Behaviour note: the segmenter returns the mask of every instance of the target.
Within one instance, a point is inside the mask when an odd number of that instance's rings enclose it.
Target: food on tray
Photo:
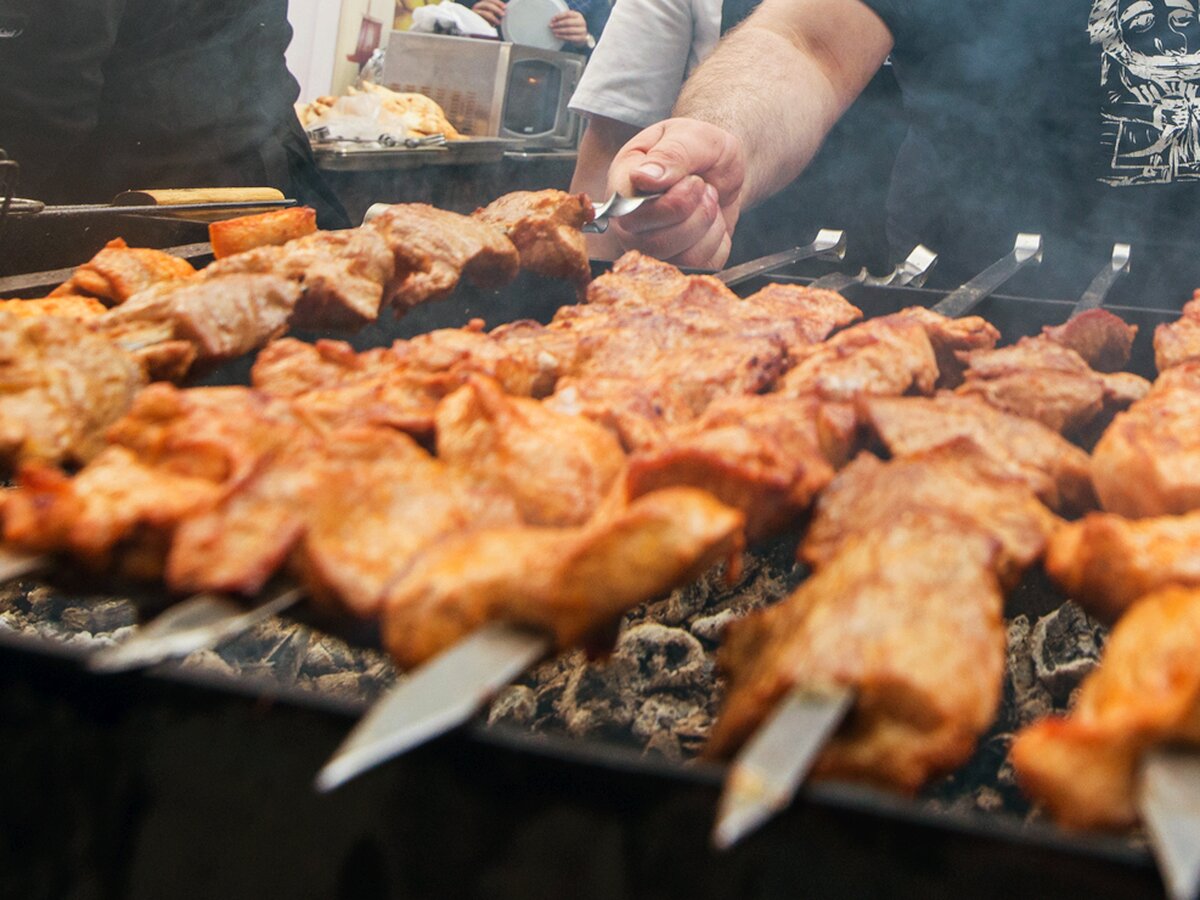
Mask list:
[[[1112,630],[1099,665],[1084,681],[1069,716],[1044,719],[1019,732],[1010,753],[1021,786],[1063,825],[1078,828],[1122,828],[1138,821],[1134,792],[1139,764],[1146,751],[1165,742],[1200,745],[1200,590],[1177,586],[1160,589],[1138,600]]]
[[[1021,569],[1039,555],[1054,520],[1022,483],[996,472],[989,458],[960,443],[886,463],[865,454],[842,470],[818,502],[805,553],[817,570],[790,597],[729,626],[720,659],[730,678],[728,693],[711,737],[710,754],[731,755],[791,689],[804,686],[817,692],[842,685],[855,689],[856,702],[845,723],[824,748],[813,771],[816,776],[853,778],[912,793],[933,776],[962,764],[992,720],[1000,698],[1004,662],[1003,583],[1010,584]]]
[[[214,259],[220,259],[260,247],[279,245],[315,232],[317,227],[315,210],[307,207],[295,207],[286,209],[274,210],[255,215],[243,216],[211,223],[208,228]]]
[[[86,461],[103,447],[103,430],[123,414],[146,378],[142,370],[128,355],[105,338],[93,334],[84,325],[60,316],[19,317],[0,311],[0,456],[12,461],[42,459],[58,462]]]
[[[1174,322],[1160,325],[1155,329],[1154,344],[1156,364],[1160,373],[1186,362],[1200,361],[1200,289],[1196,290],[1192,300],[1184,306],[1180,318]]]
[[[1200,588],[1200,511],[1186,515],[1130,520],[1114,514],[1096,513],[1061,528],[1050,542],[1046,558],[1046,570],[1071,598],[1082,604],[1096,617],[1110,623],[1118,619],[1132,603],[1142,596],[1170,584],[1177,584]]]
[[[349,97],[368,96],[380,100],[380,106],[375,121],[386,130],[397,130],[401,137],[442,134],[448,140],[456,140],[463,137],[450,122],[441,106],[427,96],[417,93],[397,92],[371,82],[364,82],[360,87],[350,86],[346,92]],[[297,114],[302,125],[307,129],[319,126],[335,107],[339,98],[331,96],[322,96],[309,103],[297,105]]]
[[[1117,416],[1098,442],[1093,453],[1093,481],[1104,509],[1131,517],[1181,514],[1200,508],[1200,361],[1191,361],[1169,368],[1160,375],[1147,395]]]
[[[136,293],[163,282],[189,278],[195,275],[195,270],[188,261],[160,250],[145,248],[130,248],[123,239],[117,238],[111,241],[90,260],[77,268],[70,279],[54,290],[50,296],[72,295],[95,296],[110,305],[123,303]]]

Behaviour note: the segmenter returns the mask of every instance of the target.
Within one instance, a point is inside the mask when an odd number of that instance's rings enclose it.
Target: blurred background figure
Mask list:
[[[286,67],[284,54],[292,34],[287,18],[287,0],[0,0],[0,145],[22,165],[19,194],[52,203],[105,202],[127,189],[227,186],[268,186],[317,209],[322,228],[344,227],[350,224],[340,204],[321,178],[293,107],[300,89]]]
[[[612,7],[612,0],[566,0],[569,10],[553,17],[549,23],[552,34],[567,45],[563,49],[579,52],[588,52],[595,46],[606,26]],[[499,28],[507,7],[505,0],[479,0],[470,7],[495,27]]]

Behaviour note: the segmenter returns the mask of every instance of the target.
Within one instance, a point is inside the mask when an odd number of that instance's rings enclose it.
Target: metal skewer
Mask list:
[[[493,623],[477,630],[447,650],[410,673],[363,718],[317,775],[316,788],[326,793],[367,770],[470,719],[488,699],[551,650],[551,641],[543,634],[521,629],[505,623]]]
[[[1075,305],[1071,315],[1072,318],[1083,312],[1101,307],[1111,289],[1123,274],[1128,273],[1130,268],[1131,245],[1123,243],[1113,244],[1111,263],[1099,272]]]
[[[794,688],[778,705],[774,714],[759,728],[730,765],[713,834],[713,844],[722,850],[731,846],[790,803],[822,746],[846,714],[856,695],[852,687],[817,692],[810,685]],[[1042,260],[1042,238],[1035,234],[1019,234],[1012,252],[935,305],[932,310],[948,317],[963,316],[1025,266]]]
[[[907,286],[918,287],[922,286],[937,261],[938,255],[923,245],[918,244],[904,261],[896,266],[887,276],[871,276],[865,267],[856,275],[841,273],[833,273],[820,277],[811,283],[811,287],[835,291],[841,291],[854,284],[867,284],[879,286]]]
[[[1150,751],[1143,760],[1138,791],[1138,806],[1149,833],[1154,854],[1157,859],[1167,893],[1171,900],[1193,900],[1200,892],[1200,754],[1193,749],[1156,748]]]
[[[99,650],[88,658],[87,665],[93,672],[116,672],[147,666],[216,646],[295,604],[306,594],[302,588],[293,588],[284,591],[249,609],[225,596],[205,593],[176,604],[136,631],[130,638],[119,644]]]
[[[759,258],[718,272],[715,277],[728,286],[739,284],[761,274],[772,271],[805,259],[816,258],[842,260],[845,256],[847,239],[843,230],[821,229],[814,240],[809,244]]]
[[[46,568],[50,565],[50,556],[43,554],[28,554],[0,547],[0,585],[15,580]]]

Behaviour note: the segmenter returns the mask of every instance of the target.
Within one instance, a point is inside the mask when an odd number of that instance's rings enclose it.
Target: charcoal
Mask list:
[[[627,731],[632,723],[637,707],[637,697],[622,684],[621,672],[625,667],[606,664],[581,666],[570,673],[562,693],[555,705],[558,718],[569,733],[576,736],[599,736]]]
[[[538,713],[538,701],[535,692],[527,685],[511,685],[499,694],[491,706],[487,720],[489,725],[499,722],[518,725],[531,725]]]
[[[656,694],[645,701],[637,712],[632,723],[632,733],[648,743],[658,734],[670,734],[677,744],[685,740],[694,741],[699,734],[706,734],[711,727],[712,721],[704,705],[689,699],[676,697],[668,694]]]
[[[61,619],[63,625],[73,630],[97,633],[108,633],[122,627],[136,624],[137,620],[136,608],[126,600],[108,600],[98,599],[62,610]]]
[[[690,632],[709,648],[719,645],[722,635],[727,625],[740,617],[731,609],[725,609],[714,615],[698,618],[691,623]]]
[[[282,681],[293,682],[296,678],[304,661],[309,643],[309,630],[297,624],[290,624],[279,622],[274,630],[276,644],[265,654],[264,663],[272,669],[272,675]]]
[[[1080,607],[1068,601],[1058,609],[1041,618],[1033,629],[1029,642],[1029,652],[1037,679],[1060,707],[1065,706],[1082,679],[1095,667],[1099,659],[1103,640],[1101,627],[1087,616]]]
[[[319,676],[313,680],[313,687],[320,693],[341,699],[350,700],[356,700],[361,697],[360,674],[356,672],[338,672]]]
[[[222,677],[233,679],[238,678],[239,671],[218,653],[210,649],[203,649],[190,654],[180,662],[180,668],[199,670]]]
[[[710,679],[711,666],[699,641],[685,630],[654,624],[643,624],[630,629],[620,637],[613,659],[613,665],[623,682],[622,688],[638,695],[667,689],[704,688]]]
[[[354,652],[343,641],[327,636],[315,636],[307,645],[299,674],[311,678],[343,671],[354,666],[356,662]]]
[[[1000,724],[1007,730],[1015,730],[1055,711],[1055,704],[1053,698],[1037,676],[1030,650],[1032,627],[1027,617],[1021,614],[1009,622],[1007,636],[1007,661],[1005,683],[1005,704],[1000,713]]]

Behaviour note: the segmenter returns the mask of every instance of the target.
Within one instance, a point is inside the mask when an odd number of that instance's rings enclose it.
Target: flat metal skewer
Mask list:
[[[835,291],[841,291],[854,284],[866,284],[880,286],[909,286],[918,287],[923,285],[938,258],[937,254],[922,245],[917,245],[905,260],[896,266],[887,276],[871,276],[865,267],[856,275],[841,273],[832,273],[818,278],[811,283],[811,287]]]
[[[805,259],[816,258],[841,260],[845,258],[846,246],[846,236],[843,230],[821,229],[814,240],[809,244],[766,256],[717,272],[714,276],[728,286],[739,284],[761,274],[767,273]]]
[[[1043,256],[1043,240],[1040,234],[1019,233],[1015,241],[1013,251],[962,286],[931,308],[935,312],[951,318],[962,316],[973,309],[984,299],[997,290],[1026,266],[1041,263]]]
[[[302,588],[292,588],[248,609],[230,598],[217,594],[204,593],[178,603],[138,629],[131,637],[119,644],[99,650],[87,659],[88,668],[95,672],[116,672],[147,666],[216,646],[295,604],[306,594]]]
[[[7,583],[44,569],[50,565],[51,557],[45,554],[29,554],[0,547],[0,584]]]
[[[724,785],[712,838],[714,846],[724,851],[790,804],[825,743],[841,722],[853,703],[855,692],[847,687],[818,692],[796,688],[779,704],[765,724],[757,730],[730,766]]]
[[[1071,316],[1073,318],[1083,312],[1101,307],[1111,289],[1123,274],[1128,273],[1130,269],[1131,245],[1123,243],[1117,243],[1113,246],[1110,264],[1101,270],[1092,281],[1073,309]]]
[[[1194,900],[1200,893],[1200,752],[1190,748],[1168,748],[1152,749],[1143,760],[1138,791],[1138,806],[1147,828],[1168,896],[1173,900]]]
[[[317,775],[316,790],[326,793],[365,771],[469,720],[492,696],[550,651],[552,643],[544,634],[521,629],[506,623],[494,623],[484,626],[406,676],[372,707]]]

